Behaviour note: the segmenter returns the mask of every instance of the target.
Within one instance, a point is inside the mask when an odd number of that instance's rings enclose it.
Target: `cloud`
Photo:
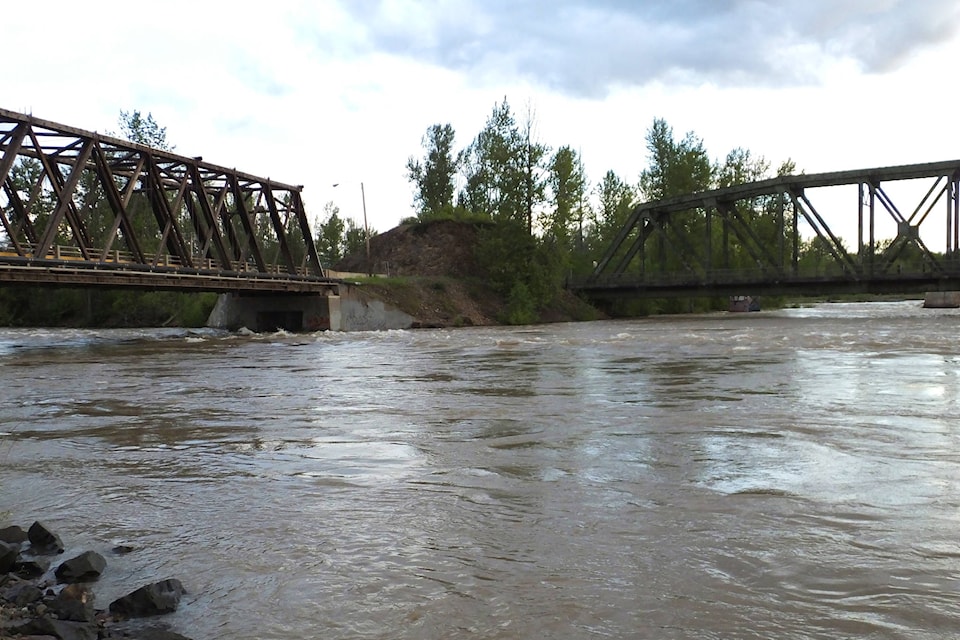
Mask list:
[[[816,84],[826,66],[839,61],[850,61],[868,73],[883,73],[896,69],[918,52],[953,36],[960,9],[954,0],[671,0],[561,0],[522,2],[505,0],[345,0],[340,7],[350,20],[353,47],[364,50],[399,55],[471,75],[479,81],[494,84],[517,76],[569,95],[595,97],[618,87],[645,86],[656,82],[764,87]]]

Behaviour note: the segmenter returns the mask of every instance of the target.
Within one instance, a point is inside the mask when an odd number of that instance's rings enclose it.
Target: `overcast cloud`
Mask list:
[[[815,83],[824,66],[848,59],[869,74],[892,71],[919,51],[949,38],[955,31],[960,8],[954,0],[668,0],[644,1],[616,0],[561,0],[526,2],[511,0],[438,0],[430,2],[360,0],[341,4],[355,21],[354,45],[466,72],[492,84],[514,75],[574,96],[598,97],[616,88],[646,85],[653,82],[773,87]]]
[[[131,3],[124,0],[7,2],[1,26],[10,60],[0,90],[0,106],[88,130],[115,131],[120,110],[152,112],[180,153],[292,184],[302,184],[309,209],[318,216],[327,201],[335,201],[345,215],[358,221],[365,201],[372,226],[383,231],[411,213],[412,193],[405,171],[406,159],[421,152],[421,137],[431,124],[452,123],[461,149],[480,131],[494,104],[506,97],[517,112],[533,107],[542,141],[554,149],[566,144],[580,151],[594,184],[610,169],[632,183],[646,166],[645,133],[655,117],[664,117],[679,135],[695,131],[715,158],[741,146],[777,164],[790,157],[806,173],[955,159],[960,139],[955,129],[955,61],[960,59],[960,3],[956,0],[558,0],[273,0],[268,4],[228,0],[166,0],[162,3]]]

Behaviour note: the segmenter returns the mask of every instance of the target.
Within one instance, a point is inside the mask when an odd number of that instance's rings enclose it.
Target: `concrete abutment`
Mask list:
[[[221,294],[207,322],[208,327],[235,331],[243,327],[258,332],[270,332],[281,330],[293,332],[340,331],[372,331],[411,328],[416,321],[413,317],[377,299],[364,296],[357,285],[341,284],[336,291],[329,294],[291,295],[263,295]]]

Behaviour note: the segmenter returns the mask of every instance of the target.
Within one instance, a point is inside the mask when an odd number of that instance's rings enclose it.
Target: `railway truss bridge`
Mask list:
[[[570,288],[597,302],[629,298],[687,297],[757,295],[825,295],[843,293],[917,293],[960,290],[960,160],[954,161],[804,175],[792,175],[635,205],[590,276],[569,281]]]
[[[319,260],[301,197],[301,187],[282,184],[165,151],[0,109],[0,283],[63,286],[97,286],[246,293],[321,293],[332,286]]]

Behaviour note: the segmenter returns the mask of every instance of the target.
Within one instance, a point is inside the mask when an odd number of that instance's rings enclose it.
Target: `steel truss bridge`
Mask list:
[[[727,295],[810,295],[840,293],[904,293],[960,289],[960,160],[954,161],[805,175],[792,175],[636,205],[590,276],[571,282],[569,287],[596,301],[636,297],[689,297]],[[851,228],[855,220],[858,238],[850,249],[826,220]],[[905,184],[913,203],[909,209],[899,208],[890,194],[896,187],[903,192]],[[896,236],[880,242],[877,231],[881,222],[892,228]],[[837,203],[837,187],[846,187],[852,196]],[[840,210],[840,215],[827,216],[818,202]]]
[[[335,286],[322,267],[303,205],[300,186],[287,185],[157,149],[0,109],[0,284],[123,287],[251,293],[323,293]]]

